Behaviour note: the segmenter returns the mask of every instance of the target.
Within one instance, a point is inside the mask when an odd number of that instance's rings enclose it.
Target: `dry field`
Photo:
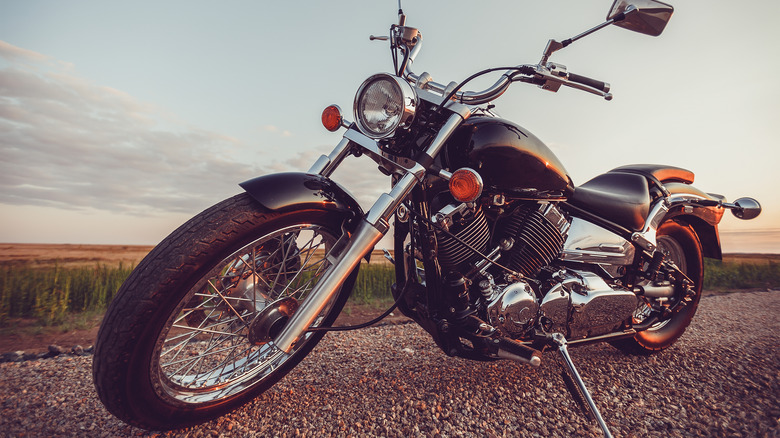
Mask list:
[[[34,244],[0,243],[0,265],[15,265],[30,264],[42,267],[57,265],[67,267],[101,264],[116,266],[120,263],[126,266],[131,265],[137,265],[141,260],[155,246],[125,245],[94,245],[72,244]],[[759,264],[780,263],[780,254],[724,254],[724,263],[744,263]],[[383,263],[387,262],[381,250],[374,250],[371,257],[371,263]]]
[[[15,265],[30,265],[42,267],[47,267],[57,265],[62,267],[91,266],[97,264],[103,264],[111,266],[118,266],[121,262],[124,266],[137,265],[144,256],[154,247],[152,246],[117,245],[46,244],[32,244],[0,243],[0,266]]]

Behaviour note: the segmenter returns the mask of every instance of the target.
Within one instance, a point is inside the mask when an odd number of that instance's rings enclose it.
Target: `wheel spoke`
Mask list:
[[[238,313],[235,309],[225,297],[219,290],[211,281],[212,280],[208,280],[208,284],[212,287],[222,300],[235,315],[239,317],[244,324],[247,324],[239,312]]]
[[[248,327],[257,314],[271,302],[287,296],[300,300],[304,299],[330,265],[327,258],[337,238],[324,227],[316,225],[300,225],[281,229],[251,243],[216,265],[202,277],[182,300],[157,343],[153,361],[159,370],[157,378],[166,390],[157,393],[164,397],[173,397],[186,402],[196,402],[219,399],[247,387],[273,373],[291,355],[282,353],[271,343],[256,345],[248,342]],[[323,321],[321,316],[314,325]],[[328,306],[322,315],[330,311]]]

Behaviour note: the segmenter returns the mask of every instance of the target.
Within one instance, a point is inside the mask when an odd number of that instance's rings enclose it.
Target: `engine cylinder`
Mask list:
[[[479,251],[484,252],[487,247],[490,234],[488,224],[483,211],[479,208],[474,215],[470,219],[464,220],[450,227],[449,232]],[[446,268],[454,268],[461,264],[475,257],[474,252],[467,246],[443,232],[437,231],[438,251],[438,256],[440,265]]]
[[[515,243],[509,251],[510,267],[525,276],[534,276],[540,269],[548,264],[561,252],[570,223],[554,204],[542,204],[531,203],[521,206],[517,209],[504,230],[504,236],[514,239]]]

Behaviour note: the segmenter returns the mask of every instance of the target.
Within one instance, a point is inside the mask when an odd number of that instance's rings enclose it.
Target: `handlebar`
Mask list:
[[[554,86],[542,86],[546,89],[556,91],[562,85],[599,95],[611,101],[610,87],[608,83],[572,73],[566,73],[564,68],[564,74],[552,74],[551,69],[563,66],[537,65],[522,65],[512,68],[508,68],[493,85],[481,91],[458,91],[452,97],[458,102],[469,105],[476,105],[486,103],[499,97],[508,89],[512,82],[519,81],[533,83],[541,86],[552,82]],[[422,47],[423,35],[418,31],[416,35],[416,40],[410,52],[403,76],[407,81],[417,86],[445,96],[449,95],[458,85],[455,81],[445,85],[432,80],[429,74],[425,73],[418,75],[411,70],[411,66]]]
[[[605,82],[572,73],[568,73],[568,79],[569,81],[585,85],[604,92],[605,93],[609,93],[610,89],[610,84]]]

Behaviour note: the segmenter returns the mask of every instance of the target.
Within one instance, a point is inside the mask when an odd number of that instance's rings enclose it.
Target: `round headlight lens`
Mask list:
[[[401,79],[387,74],[374,75],[363,83],[357,93],[354,106],[355,118],[360,129],[365,135],[374,138],[384,138],[390,136],[399,127],[405,127],[412,121],[417,100],[414,91],[410,85]]]

